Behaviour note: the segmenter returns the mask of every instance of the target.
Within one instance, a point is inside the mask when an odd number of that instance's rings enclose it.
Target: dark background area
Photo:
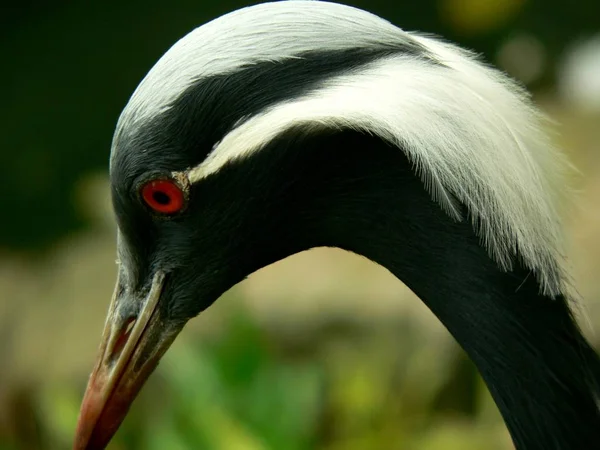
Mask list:
[[[397,450],[506,450],[513,448],[497,410],[473,366],[445,330],[413,294],[385,270],[361,258],[328,248],[299,254],[258,272],[226,295],[185,329],[137,401],[109,449],[180,450],[191,448],[234,450],[362,450],[384,448]],[[24,1],[0,7],[0,84],[5,95],[0,103],[0,375],[0,450],[70,449],[81,396],[94,360],[115,276],[115,226],[112,216],[107,178],[108,160],[113,130],[122,108],[146,72],[175,41],[206,21],[250,3],[226,1],[143,1],[59,2]],[[566,218],[566,235],[576,283],[586,303],[580,308],[584,329],[596,345],[600,344],[600,98],[600,3],[596,0],[458,0],[380,1],[348,2],[371,11],[406,29],[438,34],[475,51],[528,86],[541,108],[557,122],[557,144],[562,145],[582,174],[574,181],[578,192],[575,209]]]

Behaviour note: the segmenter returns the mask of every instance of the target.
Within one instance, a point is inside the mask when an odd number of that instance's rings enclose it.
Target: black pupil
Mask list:
[[[170,204],[171,200],[170,196],[164,192],[162,191],[154,191],[152,195],[153,199],[159,204],[162,205],[166,205]]]

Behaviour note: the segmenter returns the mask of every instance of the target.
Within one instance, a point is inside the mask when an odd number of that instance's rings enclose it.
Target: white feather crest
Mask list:
[[[569,166],[563,155],[555,149],[542,128],[543,118],[520,87],[499,72],[478,62],[469,54],[451,45],[424,36],[412,35],[432,51],[442,66],[413,57],[397,56],[375,62],[358,71],[330,79],[319,89],[306,96],[278,104],[244,122],[225,136],[203,163],[189,173],[190,181],[195,182],[217,171],[228,161],[251,155],[285,130],[298,125],[309,127],[344,127],[374,134],[402,148],[416,165],[425,184],[433,196],[452,217],[459,217],[451,198],[455,197],[467,206],[475,228],[491,255],[503,269],[509,270],[517,249],[528,267],[537,275],[545,294],[553,296],[567,292],[560,218],[557,210],[558,200],[564,192],[564,172]]]

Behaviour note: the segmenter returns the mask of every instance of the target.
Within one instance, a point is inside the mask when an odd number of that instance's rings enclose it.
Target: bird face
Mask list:
[[[315,237],[308,238],[299,219],[305,206],[301,200],[311,198],[308,192],[296,193],[297,181],[304,171],[295,163],[294,153],[274,151],[277,141],[255,158],[230,162],[209,176],[199,179],[193,175],[229,131],[246,118],[290,95],[298,95],[315,82],[325,70],[339,70],[336,65],[324,66],[325,56],[285,66],[267,63],[244,70],[207,77],[181,91],[163,112],[145,115],[141,120],[135,112],[139,98],[135,94],[119,120],[113,142],[110,172],[112,200],[118,227],[118,279],[108,315],[96,366],[90,379],[80,414],[75,449],[103,448],[122,421],[131,402],[168,347],[187,321],[206,308],[228,289],[256,270],[288,255],[316,245]],[[155,102],[169,86],[161,86],[160,91],[145,95],[147,110],[155,108]]]
[[[125,416],[132,401],[165,352],[188,320],[209,306],[227,290],[258,269],[300,251],[322,244],[321,236],[314,232],[323,216],[314,205],[316,191],[323,191],[325,185],[332,186],[325,179],[336,171],[317,165],[323,149],[308,142],[323,142],[323,134],[311,137],[292,133],[269,142],[260,154],[228,162],[216,172],[198,180],[193,174],[220,140],[215,122],[186,135],[175,132],[195,112],[193,106],[177,106],[147,126],[119,131],[115,135],[110,174],[112,201],[118,227],[118,278],[105,326],[96,366],[89,381],[79,420],[75,449],[104,448]],[[189,105],[185,96],[179,101]]]
[[[245,174],[248,168],[234,166],[202,182],[191,183],[186,170],[178,170],[177,165],[152,157],[148,166],[137,160],[138,170],[131,170],[125,156],[122,161],[116,162],[111,171],[112,196],[118,224],[118,278],[106,323],[96,367],[90,379],[80,416],[77,448],[103,448],[117,428],[137,393],[186,322],[207,307],[229,288],[257,269],[293,251],[277,244],[286,240],[274,227],[285,224],[285,215],[272,213],[280,197],[277,190],[270,190],[257,176],[251,181]]]

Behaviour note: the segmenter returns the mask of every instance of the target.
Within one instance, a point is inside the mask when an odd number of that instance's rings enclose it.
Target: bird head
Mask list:
[[[408,175],[388,170],[407,161],[424,195],[451,221],[460,221],[465,206],[491,260],[501,269],[510,270],[516,249],[527,267],[535,272],[542,290],[552,297],[563,290],[556,216],[548,191],[560,193],[559,184],[551,180],[563,163],[540,129],[538,116],[520,87],[461,49],[432,38],[406,32],[369,13],[338,4],[305,0],[262,4],[236,11],[198,28],[176,43],[154,66],[135,91],[119,118],[113,141],[110,165],[111,194],[118,227],[118,276],[98,356],[83,400],[74,449],[103,449],[121,423],[137,393],[187,321],[214,303],[224,292],[260,268],[298,252],[317,246],[338,246],[385,264],[391,240],[373,243],[373,232],[382,237],[399,224],[407,258],[416,244],[409,234],[423,227],[416,209],[421,193],[403,197],[396,184]],[[417,259],[425,252],[414,250]]]

